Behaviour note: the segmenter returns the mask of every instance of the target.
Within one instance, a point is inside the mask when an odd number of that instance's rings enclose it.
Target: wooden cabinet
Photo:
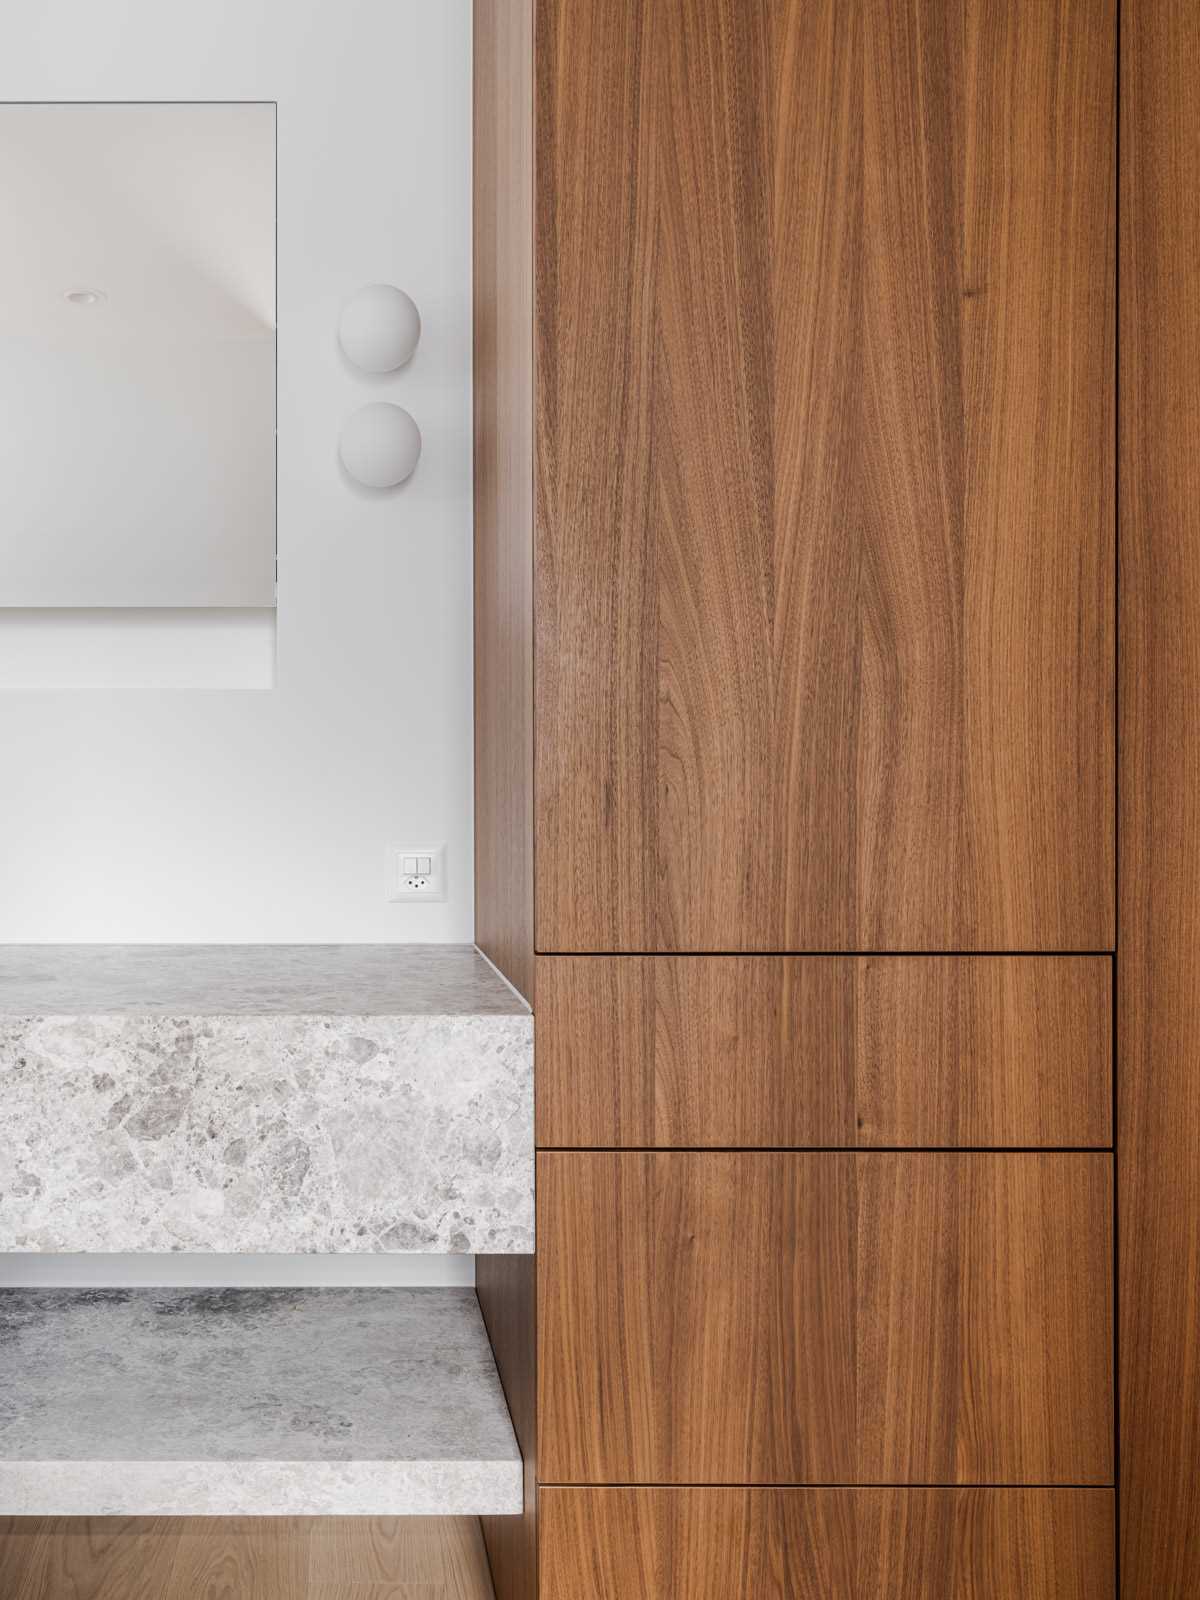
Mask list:
[[[869,1153],[602,1153],[543,1153],[538,1159],[539,1477],[544,1484],[1109,1484],[1113,1477],[1111,1157],[1103,1154]]]
[[[1113,1578],[1113,949],[1115,937],[1115,0],[475,0],[477,938],[536,1009],[539,1174],[537,1266],[481,1259],[477,1284],[531,1476],[525,1524],[486,1529],[499,1600],[925,1600],[1108,1600]]]
[[[543,1596],[550,1600],[923,1600],[1112,1600],[1113,1494],[1108,1490],[918,1489],[746,1489],[549,1488],[542,1492]]]
[[[546,952],[1109,950],[1114,938],[1114,0],[691,0],[538,0],[537,13],[535,576],[536,946]]]
[[[925,1146],[1107,1147],[1112,1143],[1111,967],[1110,957],[548,957],[537,965],[537,1141],[541,1147],[854,1147]]]

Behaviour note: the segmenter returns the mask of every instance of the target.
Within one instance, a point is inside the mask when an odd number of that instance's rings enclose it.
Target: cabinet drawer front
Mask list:
[[[1104,1147],[1111,1143],[1111,965],[1109,957],[588,957],[540,957],[537,970],[538,1144],[551,1147],[674,1147],[933,1146]]]
[[[538,1156],[540,1479],[547,1484],[1108,1484],[1112,1474],[1112,1324],[1111,1157],[1093,1153],[548,1153]]]
[[[734,1600],[929,1600],[996,1600],[1005,1595],[1041,1600],[1109,1600],[1113,1593],[1113,1493],[1104,1489],[744,1489],[548,1488],[540,1495],[542,1600]]]

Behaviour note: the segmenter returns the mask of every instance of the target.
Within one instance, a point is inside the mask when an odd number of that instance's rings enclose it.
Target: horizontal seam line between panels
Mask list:
[[[1058,959],[1081,958],[1109,958],[1115,955],[1115,948],[1096,950],[845,950],[718,950],[696,951],[656,950],[535,950],[534,955],[545,958],[570,957],[599,959],[636,958],[679,959],[728,958],[732,957],[781,959],[814,958],[1003,958],[1008,957]]]
[[[1095,1483],[1060,1482],[1056,1483],[993,1482],[981,1483],[890,1482],[875,1483],[853,1482],[693,1482],[629,1481],[625,1482],[547,1481],[538,1480],[538,1488],[560,1488],[577,1490],[612,1489],[692,1490],[697,1489],[777,1490],[781,1489],[801,1491],[810,1490],[841,1489],[868,1491],[893,1490],[902,1492],[926,1489],[969,1492],[983,1490],[1036,1491],[1060,1490],[1111,1493],[1115,1486],[1113,1482]]]
[[[640,1153],[663,1154],[724,1154],[728,1153],[763,1154],[840,1153],[862,1155],[895,1153],[918,1154],[1016,1154],[1063,1155],[1072,1154],[1113,1155],[1113,1145],[1064,1146],[1056,1145],[1026,1146],[947,1146],[925,1145],[921,1146],[771,1145],[676,1146],[654,1145],[537,1145],[536,1153],[595,1153],[616,1155]]]

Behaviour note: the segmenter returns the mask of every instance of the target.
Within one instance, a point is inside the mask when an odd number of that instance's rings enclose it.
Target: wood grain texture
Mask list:
[[[484,1545],[478,1519],[429,1516],[394,1518],[317,1518],[309,1531],[308,1567],[309,1600],[494,1600]],[[242,1590],[233,1590],[229,1600],[242,1600]]]
[[[534,998],[532,750],[533,690],[533,0],[474,0],[474,107],[475,723],[476,942],[528,1001]],[[533,1258],[480,1257],[477,1264],[477,1291],[525,1462],[525,1511],[522,1517],[487,1518],[481,1526],[498,1600],[537,1600]]]
[[[498,1600],[538,1600],[537,1519],[536,1265],[533,1255],[498,1255],[476,1257],[476,1292],[524,1463],[524,1515],[480,1519]]]
[[[1125,0],[1122,10],[1121,405],[1121,892],[1118,970],[1122,1600],[1182,1600],[1200,1593],[1200,794],[1200,198],[1200,10],[1189,0]]]
[[[533,0],[474,0],[474,545],[476,942],[527,999],[533,999],[533,128]]]
[[[536,258],[536,721],[537,943],[541,951],[1108,950],[1113,939],[1114,0],[970,0],[952,9],[930,0],[617,0],[602,6],[538,0]]]
[[[543,1490],[544,1518],[542,1525],[543,1600],[715,1600],[751,1597],[755,1600],[855,1600],[854,1502],[817,1490],[672,1489],[551,1487]]]
[[[875,1155],[858,1157],[856,1260],[857,1477],[870,1482],[1103,1484],[1113,1477],[1113,1405],[1112,1162],[1105,1155]]]
[[[543,957],[537,961],[537,1137],[540,1147],[1110,1146],[1112,1135],[1111,959],[1107,957]]]
[[[170,1593],[173,1562],[178,1549],[181,1524],[167,1519],[66,1519],[1,1518],[0,1523],[0,1593],[8,1600],[161,1600]]]
[[[170,1519],[0,1518],[0,1594],[7,1600],[494,1600],[479,1524],[471,1518],[206,1518]]]
[[[563,1153],[538,1158],[539,1482],[548,1483],[748,1484],[863,1483],[1102,1485],[1112,1480],[1112,1315],[1111,1158],[1105,1154],[873,1153]]]
[[[746,1489],[546,1488],[543,1497],[543,1600],[730,1600],[1010,1600],[1111,1600],[1113,1593],[1113,1493],[1103,1489]]]
[[[853,1481],[854,1405],[853,1158],[756,1155],[600,1155],[573,1153],[538,1156],[539,1482],[613,1483]]]

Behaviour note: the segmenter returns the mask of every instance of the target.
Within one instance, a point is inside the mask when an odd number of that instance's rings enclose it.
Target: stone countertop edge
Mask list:
[[[0,945],[0,1016],[29,1018],[111,1016],[186,1018],[210,1016],[373,1017],[405,1016],[492,1017],[529,1015],[529,1006],[474,945],[9,945]]]
[[[300,1462],[0,1462],[0,1516],[57,1517],[320,1516],[519,1516],[523,1509],[523,1466],[510,1461],[324,1464]]]
[[[523,1466],[474,1291],[454,1289],[0,1290],[0,1515],[516,1515],[522,1510]]]

